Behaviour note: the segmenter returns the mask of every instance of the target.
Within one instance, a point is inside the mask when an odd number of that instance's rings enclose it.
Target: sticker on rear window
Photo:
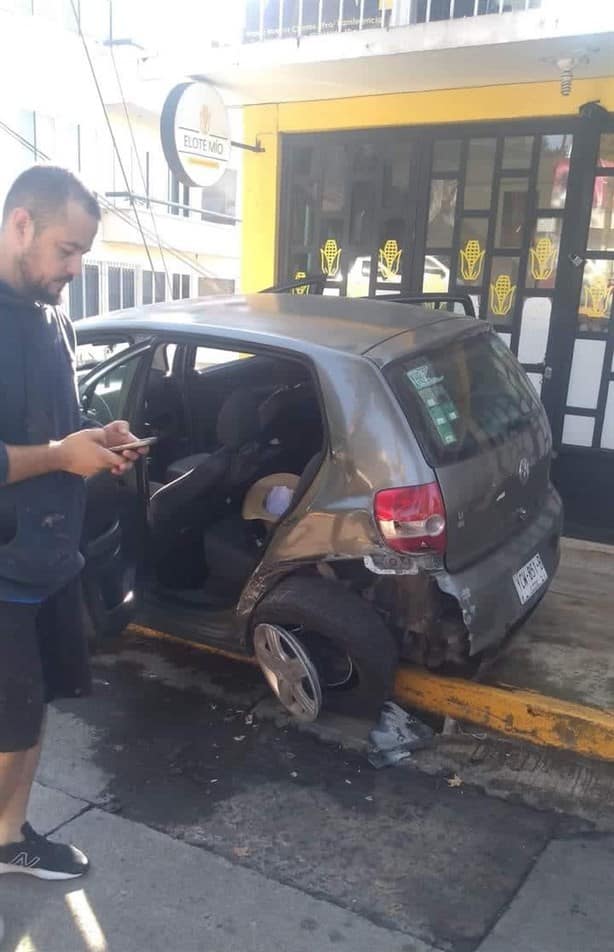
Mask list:
[[[453,424],[459,419],[459,413],[446,388],[443,384],[443,376],[435,377],[432,367],[427,363],[407,371],[407,377],[425,406],[439,438],[444,446],[451,446],[458,442]]]
[[[440,383],[443,381],[443,377],[433,377],[431,366],[427,364],[418,367],[411,370],[407,371],[407,375],[416,390],[420,391],[427,387],[431,387]]]

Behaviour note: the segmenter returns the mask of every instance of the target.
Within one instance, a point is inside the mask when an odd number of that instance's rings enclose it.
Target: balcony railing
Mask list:
[[[543,0],[246,0],[243,42],[249,42],[374,29],[386,29],[415,24],[507,13],[539,8]]]

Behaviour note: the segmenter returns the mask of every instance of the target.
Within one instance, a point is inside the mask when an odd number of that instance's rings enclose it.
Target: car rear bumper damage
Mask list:
[[[562,524],[562,503],[557,493],[552,486],[537,518],[520,533],[486,558],[453,575],[443,572],[436,573],[438,588],[458,601],[470,639],[470,653],[474,654],[502,640],[508,632],[530,614],[547,590],[557,570],[560,556],[560,539]],[[523,605],[520,600],[513,577],[536,556],[540,556],[548,579]]]

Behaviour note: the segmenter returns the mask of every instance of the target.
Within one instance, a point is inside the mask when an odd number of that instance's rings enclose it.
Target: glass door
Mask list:
[[[282,184],[282,223],[279,246],[281,281],[298,279],[308,275],[324,275],[326,279],[325,294],[361,297],[400,291],[402,286],[409,284],[414,255],[417,203],[418,151],[408,135],[379,131],[371,133],[328,134],[285,138]],[[309,290],[298,288],[299,293]]]
[[[431,178],[423,264],[422,290],[469,292],[478,315],[490,322],[524,365],[537,391],[541,394],[548,341],[553,325],[553,299],[555,290],[573,136],[567,132],[546,132],[509,128],[505,131],[484,129],[468,135],[437,139],[432,143]]]

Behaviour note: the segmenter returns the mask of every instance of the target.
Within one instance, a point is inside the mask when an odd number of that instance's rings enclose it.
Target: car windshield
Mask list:
[[[505,345],[495,333],[480,333],[461,337],[436,350],[397,362],[388,369],[387,375],[420,443],[425,456],[432,465],[439,466],[477,455],[486,448],[504,442],[510,432],[526,425],[539,410],[537,394]]]

